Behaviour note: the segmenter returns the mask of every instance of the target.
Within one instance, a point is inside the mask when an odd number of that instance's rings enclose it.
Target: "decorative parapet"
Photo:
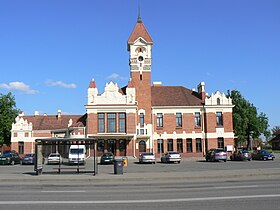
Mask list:
[[[12,132],[15,131],[32,131],[33,127],[31,121],[29,124],[27,120],[25,120],[21,117],[17,116],[15,120],[15,123],[12,124]]]
[[[89,105],[102,105],[107,104],[112,105],[116,104],[120,105],[135,104],[135,88],[127,88],[127,95],[124,95],[119,92],[119,88],[117,84],[111,81],[112,82],[107,83],[104,91],[105,92],[100,95],[92,95],[88,97],[91,98],[91,99],[88,104]]]
[[[227,96],[223,93],[221,93],[218,91],[217,90],[215,94],[212,93],[210,97],[206,97],[205,101],[205,105],[232,105],[232,99],[229,97],[225,97]]]

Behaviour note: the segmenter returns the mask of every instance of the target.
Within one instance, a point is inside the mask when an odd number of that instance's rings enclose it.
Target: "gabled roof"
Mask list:
[[[70,127],[85,127],[86,123],[86,114],[84,115],[62,115],[59,117],[56,115],[49,115],[43,116],[45,115],[33,116],[22,116],[23,119],[28,121],[29,124],[31,121],[33,128],[33,130],[49,130],[64,129],[68,128],[69,120],[72,119],[72,126]]]
[[[141,18],[138,18],[138,20],[128,40],[128,44],[134,44],[135,41],[140,37],[141,37],[149,44],[153,44],[153,41],[147,30],[142,21]]]
[[[153,86],[151,87],[152,99],[152,106],[197,106],[202,105],[202,101],[197,92],[191,90],[182,86]]]

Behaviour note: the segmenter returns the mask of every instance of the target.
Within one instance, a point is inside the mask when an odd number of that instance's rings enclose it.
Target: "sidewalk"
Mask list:
[[[171,172],[159,173],[161,172],[137,173],[130,173],[124,172],[124,174],[99,174],[95,176],[89,173],[83,174],[44,174],[39,176],[28,174],[20,174],[0,175],[0,185],[4,185],[10,183],[17,183],[21,185],[34,184],[66,184],[68,183],[72,185],[79,184],[109,185],[116,184],[146,183],[151,182],[156,183],[169,182],[167,183],[182,182],[202,182],[219,181],[242,180],[265,179],[280,179],[280,168],[271,168],[269,169],[259,169],[237,170],[229,171],[231,170],[207,171]]]

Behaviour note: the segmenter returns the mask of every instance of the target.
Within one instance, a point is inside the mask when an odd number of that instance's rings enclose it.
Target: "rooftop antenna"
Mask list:
[[[140,0],[138,0],[138,18],[137,22],[142,22],[141,16],[140,13]]]

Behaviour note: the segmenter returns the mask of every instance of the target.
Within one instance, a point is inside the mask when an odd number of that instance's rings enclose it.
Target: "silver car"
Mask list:
[[[211,149],[206,152],[205,158],[207,162],[210,161],[221,161],[219,160],[226,162],[227,160],[227,152],[224,150],[220,148],[214,148],[216,149]]]
[[[163,163],[163,162],[167,163],[171,162],[175,163],[174,162],[180,163],[181,161],[181,157],[180,153],[176,152],[168,152],[164,154],[161,158],[161,162]]]
[[[155,164],[156,162],[155,155],[153,153],[149,152],[144,152],[146,153],[141,153],[139,157],[139,163],[151,163]]]

